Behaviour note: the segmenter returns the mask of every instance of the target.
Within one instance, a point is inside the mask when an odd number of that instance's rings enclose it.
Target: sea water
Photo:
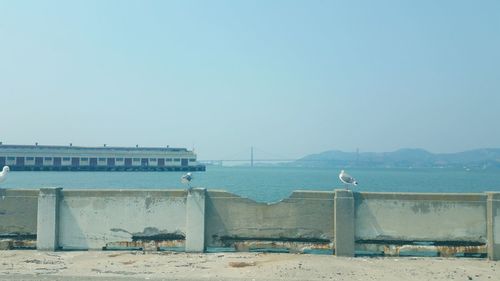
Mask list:
[[[308,190],[331,191],[345,186],[338,180],[339,169],[323,168],[277,167],[231,167],[207,166],[206,172],[194,172],[192,186],[224,190],[261,202],[275,202],[287,197],[295,190]],[[387,168],[369,169],[357,169],[353,168],[346,171],[358,180],[359,184],[354,190],[359,191],[382,192],[431,192],[472,193],[488,191],[500,191],[500,170],[430,169],[391,169]],[[61,187],[65,189],[83,188],[88,189],[182,189],[187,187],[180,182],[181,172],[10,172],[6,181],[0,184],[0,188],[24,188]]]

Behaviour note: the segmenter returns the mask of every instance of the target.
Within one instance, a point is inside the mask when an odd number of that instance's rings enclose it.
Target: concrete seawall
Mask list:
[[[31,248],[36,246],[37,216],[39,190],[12,190],[0,189],[0,249],[4,249],[13,247],[20,248]]]
[[[287,252],[305,252],[334,253],[340,256],[351,256],[369,253],[384,255],[408,255],[414,253],[430,253],[441,256],[486,256],[495,260],[500,259],[500,193],[456,194],[388,193],[369,193],[340,190],[328,192],[312,191],[294,191],[289,198],[276,203],[259,203],[224,191],[196,189],[189,193],[183,190],[67,190],[56,188],[45,188],[38,190],[0,190],[0,229],[1,249],[36,248],[40,250],[105,250],[122,249],[169,250],[193,252],[214,251],[256,251],[267,250]]]

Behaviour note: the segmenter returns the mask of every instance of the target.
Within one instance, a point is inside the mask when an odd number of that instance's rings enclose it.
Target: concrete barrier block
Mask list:
[[[334,231],[335,251],[335,255],[351,257],[355,255],[355,240],[354,205],[354,199],[352,191],[346,190],[335,190],[334,207]]]
[[[205,252],[205,209],[206,189],[202,188],[195,188],[188,192],[187,196],[186,211],[186,235],[185,252]]]
[[[10,239],[4,239],[0,240],[0,250],[8,250],[12,249],[13,243],[14,242]]]
[[[58,249],[59,220],[59,204],[62,188],[41,188],[39,194],[38,200],[37,223],[37,249],[44,251],[54,251]]]
[[[488,192],[487,195],[487,234],[488,246],[487,244],[488,252],[488,258],[491,260],[500,260],[500,193],[496,192]]]

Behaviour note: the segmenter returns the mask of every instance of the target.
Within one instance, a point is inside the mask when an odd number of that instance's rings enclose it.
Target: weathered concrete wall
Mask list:
[[[393,240],[416,241],[465,241],[487,243],[486,228],[486,194],[433,194],[411,193],[355,193],[355,240]]]
[[[495,260],[500,259],[500,193],[466,194],[378,193],[362,193],[340,190],[334,192],[296,191],[288,198],[276,203],[260,203],[223,191],[207,191],[201,188],[193,189],[190,194],[184,190],[65,190],[44,188],[39,190],[10,190],[0,189],[0,238],[16,235],[18,240],[22,235],[34,237],[38,232],[38,244],[40,250],[69,249],[106,249],[120,247],[144,247],[148,246],[183,249],[187,251],[201,252],[207,247],[232,247],[242,251],[266,248],[277,248],[291,251],[324,250],[332,252],[335,246],[339,255],[352,256],[357,251],[370,250],[397,255],[407,248],[413,251],[437,251],[439,255],[453,256],[458,253],[484,255],[487,251],[489,257]]]
[[[66,190],[60,203],[59,232],[59,246],[63,249],[101,249],[113,242],[130,242],[146,238],[162,240],[178,236],[185,237],[186,227],[186,192],[182,191],[136,190]]]
[[[500,260],[500,193],[493,193],[491,192],[486,195],[488,196],[487,203],[487,211],[488,245],[488,257],[492,260]]]
[[[37,212],[38,198],[39,190],[20,190],[0,189],[0,236],[19,235],[27,235],[32,236],[37,234]]]
[[[353,192],[348,190],[335,190],[334,208],[335,206],[334,215],[334,234],[335,254],[338,256],[354,256],[355,252],[355,235],[354,202]]]
[[[187,192],[186,213],[186,235],[185,252],[201,252],[205,251],[205,221],[206,216],[205,212],[206,198],[206,189],[200,188],[195,188]]]
[[[229,246],[233,241],[249,240],[302,241],[302,242],[315,241],[330,242],[333,238],[333,204],[334,192],[296,191],[288,198],[276,203],[269,204],[256,202],[249,199],[240,197],[225,191],[209,191],[206,204],[206,232],[205,239],[208,246]]]
[[[38,199],[37,224],[37,244],[36,246],[38,250],[53,251],[58,249],[59,233],[59,207],[62,194],[61,195],[62,188],[53,187],[51,188],[41,188]]]

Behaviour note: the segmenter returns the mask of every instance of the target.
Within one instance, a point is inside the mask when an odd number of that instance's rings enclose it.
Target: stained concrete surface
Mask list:
[[[500,262],[490,261],[486,259],[446,258],[347,258],[324,255],[246,253],[226,253],[198,254],[163,252],[121,251],[80,251],[68,252],[0,251],[0,280],[67,280],[71,281],[90,280],[224,280],[382,280],[386,281],[407,280],[500,280]]]

